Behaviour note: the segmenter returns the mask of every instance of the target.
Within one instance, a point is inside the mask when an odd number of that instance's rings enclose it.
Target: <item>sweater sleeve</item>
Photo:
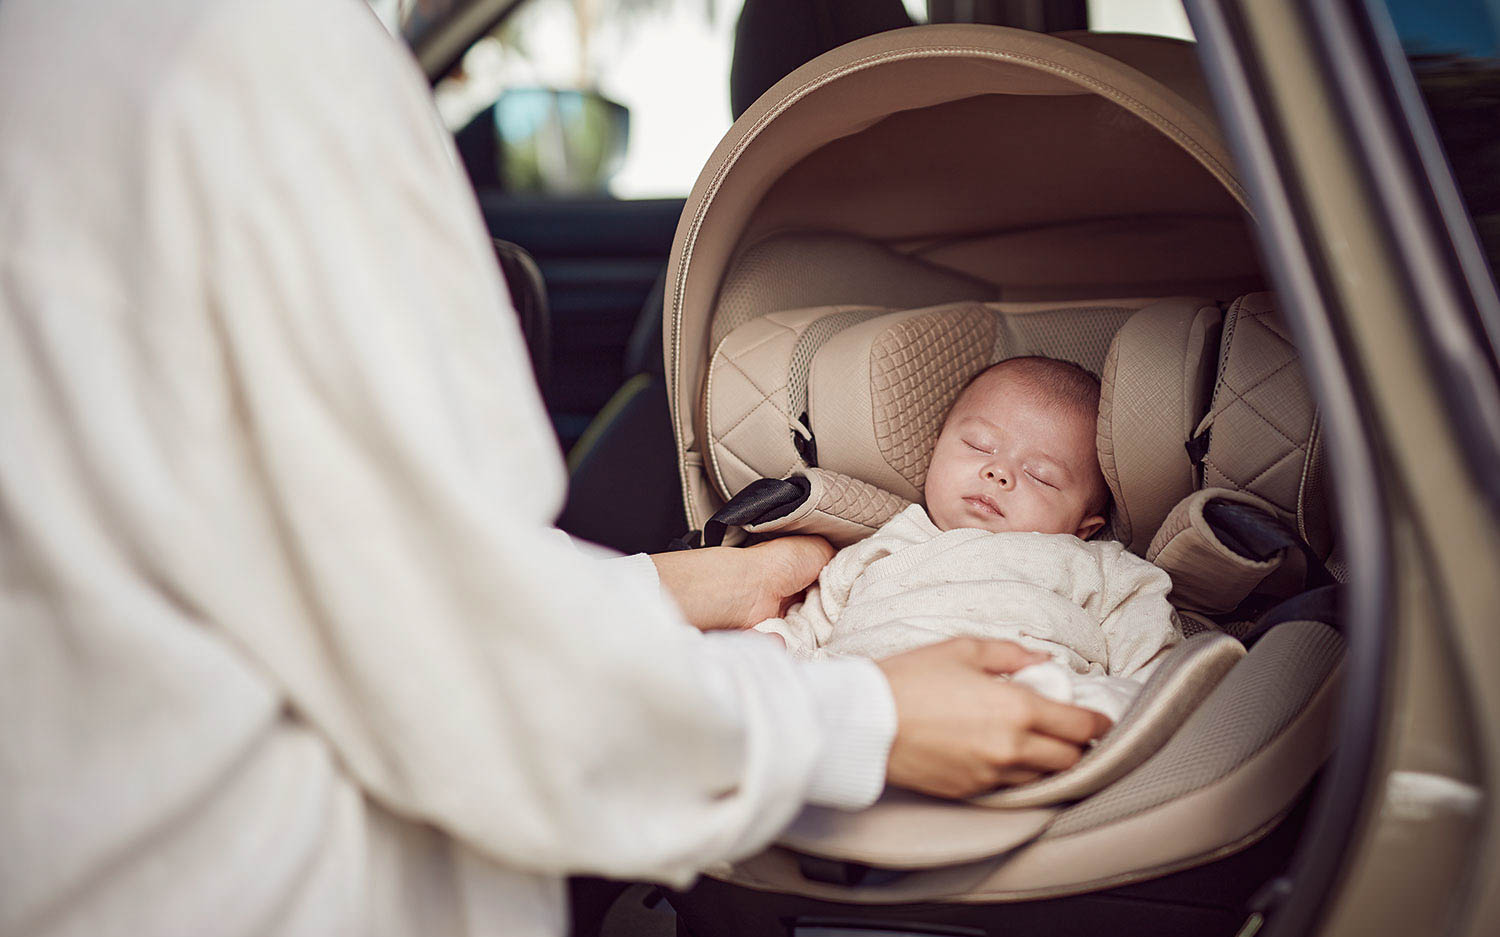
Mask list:
[[[156,119],[165,123],[159,175],[199,233],[171,263],[201,264],[212,349],[188,362],[159,362],[164,381],[200,367],[224,385],[223,446],[240,458],[202,497],[200,520],[235,566],[171,571],[195,609],[262,669],[368,794],[402,817],[431,824],[511,868],[549,874],[589,873],[684,882],[707,861],[744,855],[769,841],[811,793],[849,807],[874,799],[895,719],[878,670],[797,664],[767,642],[744,641],[731,655],[682,622],[673,606],[625,567],[582,555],[549,528],[563,498],[563,471],[479,215],[419,76],[359,4],[319,4],[308,23],[298,4],[237,5],[191,53]],[[863,776],[840,787],[825,757],[834,723],[806,718],[840,692],[885,715],[863,725]]]

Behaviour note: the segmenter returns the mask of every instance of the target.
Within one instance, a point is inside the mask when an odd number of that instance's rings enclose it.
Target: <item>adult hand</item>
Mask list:
[[[835,553],[831,544],[817,536],[786,536],[745,548],[714,547],[651,555],[663,588],[673,597],[687,620],[702,630],[748,628],[767,618],[779,617],[808,588]]]
[[[993,678],[1048,659],[1009,641],[957,638],[878,661],[890,684],[899,722],[888,762],[887,779],[893,785],[945,797],[969,797],[1005,784],[1016,784],[1074,765],[1087,742],[1108,730],[1111,721],[1097,712],[1048,700],[1025,688]]]

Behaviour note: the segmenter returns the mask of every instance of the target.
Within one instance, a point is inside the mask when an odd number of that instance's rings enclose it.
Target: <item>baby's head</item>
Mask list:
[[[930,462],[923,494],[928,514],[939,529],[978,528],[993,531],[1025,531],[1072,534],[1085,539],[1103,526],[1109,493],[1098,464],[1095,435],[1100,392],[1098,379],[1072,363],[1041,357],[1020,357],[1000,362],[978,375],[964,389],[948,414]]]

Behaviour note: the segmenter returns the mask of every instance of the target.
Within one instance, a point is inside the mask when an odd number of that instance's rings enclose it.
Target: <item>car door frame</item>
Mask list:
[[[1342,540],[1352,576],[1345,617],[1348,645],[1337,749],[1327,768],[1310,823],[1288,876],[1269,890],[1246,923],[1273,935],[1387,933],[1408,921],[1476,935],[1495,925],[1497,896],[1482,883],[1496,879],[1500,805],[1483,795],[1481,781],[1500,772],[1500,689],[1477,677],[1484,661],[1500,660],[1492,618],[1500,603],[1500,577],[1472,573],[1500,568],[1494,480],[1483,469],[1494,440],[1484,438],[1487,408],[1500,397],[1451,337],[1464,303],[1488,303],[1471,263],[1453,257],[1464,232],[1419,197],[1434,167],[1412,158],[1421,145],[1395,145],[1412,131],[1399,89],[1393,89],[1389,46],[1369,8],[1355,0],[1186,0],[1209,82],[1258,217],[1257,235],[1272,280],[1281,295],[1326,424]],[[1392,878],[1418,871],[1417,887],[1393,888]]]

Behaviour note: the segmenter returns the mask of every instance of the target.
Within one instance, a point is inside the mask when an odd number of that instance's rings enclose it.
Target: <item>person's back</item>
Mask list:
[[[413,432],[455,410],[434,393],[516,403],[535,398],[525,363],[498,339],[509,325],[478,219],[433,119],[425,85],[362,2],[283,0],[8,0],[0,6],[0,372],[5,417],[0,422],[0,709],[6,721],[0,764],[0,933],[462,933],[474,928],[561,931],[560,880],[498,869],[425,824],[398,820],[350,778],[353,772],[413,803],[427,782],[382,746],[402,718],[419,727],[427,711],[391,685],[388,715],[361,706],[334,674],[363,666],[339,655],[388,644],[360,592],[430,631],[443,609],[412,609],[411,569],[344,583],[325,557],[296,554],[314,540],[345,539],[351,557],[416,567],[388,549],[398,532],[420,536],[421,519],[339,516],[373,484],[358,456],[366,427]],[[509,405],[481,436],[468,426],[471,465],[510,463],[508,485],[529,487],[528,523],[544,527],[560,501],[561,473],[538,407]],[[380,367],[387,343],[431,350],[434,318],[413,316],[409,335],[378,306],[475,312],[460,373]],[[443,756],[439,731],[426,746],[433,771],[452,770],[452,796],[493,765]],[[338,649],[318,632],[342,620],[371,630]],[[417,209],[401,217],[372,214],[404,201]],[[448,686],[455,715],[466,705],[459,687]]]
[[[281,535],[255,493],[266,483],[241,456],[244,403],[224,379],[220,330],[242,302],[274,310],[286,295],[228,260],[236,249],[233,187],[268,195],[256,173],[268,155],[316,142],[287,136],[288,122],[264,121],[261,140],[235,136],[247,109],[334,96],[334,90],[296,86],[274,58],[326,54],[329,80],[342,86],[363,73],[376,90],[391,86],[382,69],[348,58],[380,37],[347,38],[380,27],[358,5],[235,0],[159,0],[149,3],[8,0],[0,6],[0,213],[5,231],[0,284],[0,365],[5,417],[0,423],[0,563],[5,571],[0,691],[6,738],[0,749],[0,933],[329,933],[408,929],[413,912],[456,933],[455,908],[438,917],[422,913],[417,881],[365,858],[373,842],[426,836],[433,851],[446,848],[438,836],[399,824],[369,804],[343,774],[325,742],[289,713],[279,688],[215,618],[232,604],[270,635],[298,589],[280,589],[292,571],[266,569],[264,545]],[[364,904],[369,879],[408,892],[387,901],[388,918],[372,921]],[[334,44],[315,39],[330,29],[346,37]]]

